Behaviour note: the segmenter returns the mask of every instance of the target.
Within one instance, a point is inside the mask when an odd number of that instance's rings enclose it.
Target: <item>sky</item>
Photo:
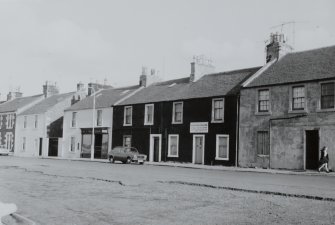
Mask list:
[[[61,92],[76,91],[76,83],[105,82],[116,87],[138,84],[142,66],[155,69],[164,80],[186,77],[190,75],[190,64],[194,55],[204,55],[212,60],[217,72],[264,65],[265,44],[271,32],[284,32],[290,44],[298,51],[335,45],[335,1],[293,0],[182,0],[119,0],[0,0],[0,99],[4,101],[8,91],[19,90],[26,96],[42,93],[42,85],[47,81],[56,82]]]

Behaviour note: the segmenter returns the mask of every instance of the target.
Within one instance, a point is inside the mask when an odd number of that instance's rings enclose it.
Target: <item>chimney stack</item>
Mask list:
[[[191,62],[191,67],[190,82],[195,82],[201,78],[203,76],[207,74],[213,73],[215,72],[215,68],[212,64],[212,60],[211,59],[207,59],[204,55],[199,55],[201,56],[194,56],[193,58],[193,62]]]
[[[80,81],[77,85],[77,93],[79,91],[83,91],[84,89],[84,84],[81,82]]]
[[[158,75],[158,70],[157,73],[155,69],[150,69],[150,75],[147,75],[147,69],[146,67],[142,67],[142,73],[140,77],[139,85],[145,87],[146,87],[154,83],[159,82],[162,80]]]
[[[43,85],[43,93],[45,98],[58,94],[59,94],[59,90],[56,84],[56,82],[54,83],[46,81],[45,85]]]
[[[18,98],[23,96],[23,94],[21,92],[17,91],[10,91],[7,95],[7,101],[14,100],[12,99]]]
[[[140,76],[140,78],[139,85],[145,87],[147,86],[147,67],[142,67],[142,72]]]
[[[293,49],[292,47],[287,44],[283,33],[271,33],[270,36],[269,44],[267,45],[266,46],[266,63],[270,62],[270,61],[275,59],[277,60],[281,57],[287,53],[292,51]]]

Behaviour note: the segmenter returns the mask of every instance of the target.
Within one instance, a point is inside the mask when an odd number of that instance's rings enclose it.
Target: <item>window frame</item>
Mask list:
[[[307,101],[306,94],[306,89],[305,85],[294,85],[296,86],[291,86],[290,91],[290,110],[295,112],[298,111],[305,111],[307,107],[307,104],[306,99]],[[302,108],[296,108],[294,107],[295,99],[299,99],[297,98],[303,98],[304,102],[304,107]],[[303,92],[304,96],[302,97],[294,97],[294,89],[297,88],[303,88]]]
[[[27,128],[28,120],[28,116],[25,115],[24,118],[23,124],[23,128],[26,129]]]
[[[166,157],[173,158],[178,158],[179,156],[179,134],[169,134],[168,137],[168,156]],[[172,155],[171,152],[171,147],[170,142],[171,144],[171,139],[172,137],[176,137],[177,139],[177,153],[176,155]]]
[[[335,81],[326,81],[324,82],[320,82],[320,90],[319,105],[318,110],[323,111],[334,111],[335,109]],[[334,88],[333,95],[334,96],[333,99],[334,97],[333,104],[334,106],[331,108],[322,108],[322,85],[324,85],[325,84],[333,84]]]
[[[212,101],[212,117],[211,122],[214,123],[223,123],[224,121],[224,108],[225,110],[224,104],[225,102],[223,97],[221,98],[213,98]],[[215,118],[215,101],[222,101],[222,118],[217,120]]]
[[[132,126],[132,117],[133,107],[131,106],[124,106],[124,117],[123,126]],[[127,109],[130,109],[130,123],[127,123],[127,117],[126,112],[127,114]]]
[[[70,139],[70,146],[69,151],[71,152],[75,152],[76,148],[76,137],[75,136],[71,136]]]
[[[123,135],[122,138],[123,142],[122,145],[123,147],[127,147],[131,148],[132,144],[132,135]],[[126,146],[125,144],[126,144],[125,140],[128,138],[130,138],[130,146]]]
[[[258,89],[257,92],[257,113],[262,114],[269,114],[271,111],[271,100],[270,89],[268,88],[264,88],[262,89]],[[268,103],[268,110],[261,110],[260,107],[261,109],[260,105],[260,101],[267,101]],[[260,100],[260,92],[262,92],[263,91],[267,91],[268,93],[268,99],[266,100]]]
[[[38,115],[34,115],[34,128],[38,128]]]
[[[257,147],[256,151],[258,156],[261,157],[269,157],[270,153],[270,144],[269,135],[269,131],[265,130],[258,130],[256,134],[256,141]],[[267,143],[266,141],[267,147],[266,145],[268,152],[268,154],[263,154],[265,153],[263,148],[263,152],[260,154],[258,150],[259,150],[259,144],[260,146],[259,139],[259,134],[261,133],[266,133],[267,135]]]
[[[154,104],[145,104],[145,108],[144,119],[144,125],[153,125],[154,123]],[[152,107],[152,120],[151,122],[147,120],[148,116],[147,118],[148,112],[148,107]]]
[[[101,127],[103,123],[103,117],[102,119],[103,110],[102,109],[98,109],[96,112],[96,125],[97,127]],[[99,114],[100,112],[100,116],[99,118]]]
[[[77,117],[78,113],[75,111],[76,112],[72,112],[71,115],[71,128],[76,128],[77,126]]]
[[[229,159],[229,135],[225,134],[217,134],[216,137],[216,153],[215,160],[223,160],[228,161]],[[219,157],[219,138],[223,138],[221,137],[227,138],[227,157],[225,158]]]
[[[20,147],[22,147],[21,151],[24,152],[25,152],[26,148],[26,137],[22,137],[22,146]]]
[[[179,101],[177,102],[173,102],[172,115],[172,124],[182,124],[183,122],[183,101]],[[181,104],[181,119],[180,121],[176,121],[175,115],[176,113],[176,106],[177,104]]]

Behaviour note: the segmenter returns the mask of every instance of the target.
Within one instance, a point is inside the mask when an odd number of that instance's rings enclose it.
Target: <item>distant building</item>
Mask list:
[[[323,146],[327,146],[329,150],[330,166],[335,167],[335,60],[335,46],[299,52],[285,54],[273,51],[269,47],[281,45],[280,39],[272,39],[273,43],[268,46],[268,62],[264,67],[249,80],[245,82],[241,91],[240,104],[240,130],[239,165],[243,167],[254,167],[301,170],[317,168],[320,155],[319,149]],[[280,52],[282,48],[276,48]]]
[[[63,123],[64,109],[68,108],[74,103],[76,99],[83,99],[86,97],[86,93],[84,89],[77,89],[77,92],[71,92],[62,94],[58,94],[59,92],[54,84],[46,83],[43,87],[44,99],[38,103],[22,112],[17,115],[16,131],[15,150],[15,156],[22,156],[36,157],[41,156],[57,156],[60,154],[62,145]]]

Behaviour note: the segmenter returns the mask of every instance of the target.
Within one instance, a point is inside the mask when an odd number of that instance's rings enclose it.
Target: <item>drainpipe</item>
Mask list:
[[[235,158],[235,167],[238,167],[238,160],[239,144],[239,126],[240,122],[239,124],[240,114],[240,94],[238,94],[237,97],[237,110],[236,127],[236,141]]]
[[[269,155],[269,168],[271,168],[271,163],[270,165],[271,159],[270,161],[271,157],[271,123],[272,121],[281,120],[286,120],[300,118],[308,116],[305,114],[301,115],[298,115],[290,117],[276,118],[270,118],[269,121],[269,152],[270,150]]]

